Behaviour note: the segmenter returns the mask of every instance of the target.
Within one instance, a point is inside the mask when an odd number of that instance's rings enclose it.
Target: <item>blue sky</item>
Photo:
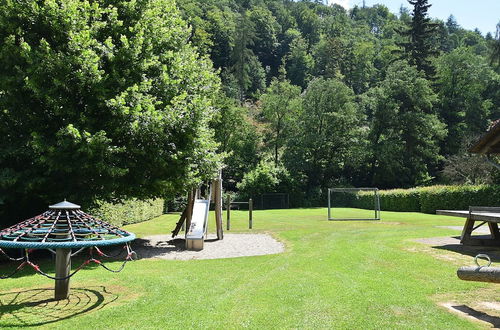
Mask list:
[[[496,29],[496,25],[500,20],[500,0],[428,0],[432,6],[429,10],[429,16],[445,20],[452,14],[460,25],[465,28],[472,30],[477,27],[483,34],[490,32],[494,35]],[[402,4],[409,8],[410,6],[406,0],[365,0],[367,6],[371,6],[375,4],[383,4],[387,6],[391,12],[398,13],[401,5]],[[328,0],[329,3],[337,3],[347,8],[350,8],[355,5],[362,5],[363,0]]]

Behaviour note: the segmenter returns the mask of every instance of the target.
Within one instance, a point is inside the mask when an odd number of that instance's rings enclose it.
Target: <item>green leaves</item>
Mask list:
[[[42,2],[2,2],[0,8],[0,107],[0,134],[5,137],[0,142],[0,175],[17,179],[0,181],[0,196],[5,196],[5,204],[36,201],[43,205],[66,197],[87,205],[97,199],[104,200],[134,197],[142,199],[175,195],[211,176],[221,163],[209,124],[217,110],[212,105],[219,88],[219,81],[206,58],[200,57],[189,42],[190,30],[181,17],[172,0],[124,1],[49,0]]]

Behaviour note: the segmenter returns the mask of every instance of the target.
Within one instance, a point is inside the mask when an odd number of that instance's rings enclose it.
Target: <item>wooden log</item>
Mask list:
[[[486,282],[495,283],[500,283],[500,267],[489,267],[483,266],[485,267],[471,266],[460,267],[457,271],[457,275],[461,280],[470,281]]]
[[[56,277],[61,278],[69,276],[71,269],[71,249],[56,249]],[[68,277],[67,279],[55,280],[55,300],[61,300],[69,298],[70,279]]]

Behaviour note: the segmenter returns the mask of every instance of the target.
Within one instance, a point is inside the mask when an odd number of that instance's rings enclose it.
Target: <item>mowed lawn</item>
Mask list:
[[[436,226],[461,226],[464,220],[454,218],[416,213],[382,212],[382,221],[330,222],[326,220],[327,209],[322,208],[254,211],[254,232],[266,232],[285,243],[287,249],[283,254],[228,259],[179,261],[161,260],[144,260],[128,263],[124,271],[118,274],[109,273],[101,268],[91,267],[79,272],[72,280],[72,295],[70,300],[56,303],[46,299],[51,298],[53,282],[27,268],[14,278],[0,281],[0,327],[10,327],[35,325],[47,328],[96,329],[108,328],[123,329],[199,328],[328,328],[363,329],[367,328],[460,329],[480,328],[484,326],[451,313],[436,303],[439,296],[458,297],[472,293],[483,288],[499,293],[495,285],[460,281],[455,274],[459,262],[435,257],[454,253],[440,249],[432,249],[414,241],[418,238],[458,235],[457,231]],[[169,233],[178,219],[178,215],[166,215],[148,222],[126,226],[127,230],[135,232],[139,237]],[[232,214],[232,232],[248,232],[247,212],[235,210]],[[353,209],[337,209],[336,214],[340,216],[371,216],[373,212]],[[50,261],[40,263],[45,269],[53,270]],[[472,257],[463,256],[463,263],[472,264]],[[119,262],[114,262],[109,267],[119,268]],[[0,272],[7,273],[6,266],[1,266]],[[214,228],[214,220],[210,221],[210,229]]]

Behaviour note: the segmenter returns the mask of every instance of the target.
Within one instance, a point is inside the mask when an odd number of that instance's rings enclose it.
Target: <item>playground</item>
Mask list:
[[[126,269],[119,274],[110,273],[92,263],[72,278],[69,300],[53,301],[53,283],[25,268],[12,278],[1,281],[0,300],[0,328],[35,326],[47,328],[181,328],[423,328],[471,329],[500,326],[499,289],[495,284],[462,281],[457,278],[456,271],[459,266],[472,265],[477,247],[466,250],[460,249],[458,238],[465,219],[418,213],[383,212],[380,221],[327,221],[327,208],[298,209],[254,211],[253,229],[248,229],[248,211],[231,211],[231,229],[222,242],[229,242],[231,234],[264,235],[283,245],[283,249],[273,254],[198,260],[167,260],[153,256],[141,257],[138,248],[138,260],[127,264]],[[162,233],[166,235],[179,219],[179,215],[165,215],[153,220],[123,227],[127,231],[132,232],[141,240]],[[373,211],[354,209],[335,209],[336,214],[343,217],[373,217]],[[215,216],[212,211],[209,216],[209,238],[215,235]],[[53,260],[40,260],[40,267],[49,271],[55,270]],[[495,265],[500,260],[491,248],[485,248]],[[5,274],[13,265],[1,264],[0,271]],[[109,267],[119,268],[121,261],[108,262]],[[206,241],[203,253],[215,242]],[[73,263],[75,268],[81,260],[76,256]]]

